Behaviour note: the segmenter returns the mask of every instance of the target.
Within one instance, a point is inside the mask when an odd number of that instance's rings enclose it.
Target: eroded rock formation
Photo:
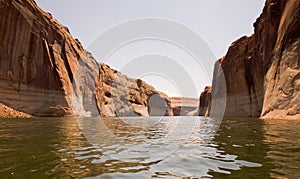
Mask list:
[[[170,108],[170,103],[167,96],[157,91],[153,88],[140,80],[133,80],[111,69],[104,65],[99,65],[89,52],[85,51],[79,41],[74,39],[69,32],[68,28],[61,25],[50,14],[43,11],[39,8],[33,0],[0,0],[0,101],[12,108],[34,116],[97,116],[99,113],[105,116],[126,115],[160,115],[165,107],[164,114],[171,115]],[[128,91],[124,86],[133,84]],[[114,81],[114,74],[118,76]],[[110,98],[116,98],[115,102]],[[96,88],[97,83],[97,93],[95,93]]]
[[[227,99],[226,103],[225,116],[260,116],[263,118],[299,118],[300,111],[299,98],[300,83],[300,1],[296,0],[267,0],[262,14],[254,24],[255,32],[251,37],[242,37],[231,45],[226,55],[216,62],[215,68],[214,81],[212,87],[212,94],[225,87],[219,79],[222,77],[221,69],[223,71],[227,90]]]
[[[268,69],[265,79],[265,96],[263,105],[262,116],[264,118],[300,118],[300,1],[296,0],[283,1],[279,1],[271,2],[269,10],[280,19],[276,19],[278,24],[276,32],[277,36],[274,46],[271,56],[270,66]]]
[[[112,69],[107,65],[101,64],[99,79],[97,81],[97,91],[96,95],[97,99],[97,103],[101,116],[164,116],[168,116],[173,115],[171,107],[171,103],[167,96],[163,93],[157,91],[151,86],[139,79],[133,79],[129,78],[117,71]]]

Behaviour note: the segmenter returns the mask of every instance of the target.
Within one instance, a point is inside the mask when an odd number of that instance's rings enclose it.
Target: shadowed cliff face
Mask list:
[[[217,66],[221,66],[224,73],[227,90],[227,98],[225,116],[260,116],[264,118],[297,118],[297,114],[300,114],[299,96],[300,74],[299,65],[300,58],[299,54],[300,36],[300,1],[296,0],[267,0],[262,14],[254,24],[255,32],[251,37],[242,37],[231,45],[226,55],[215,63]],[[219,83],[213,83],[212,94],[224,87]],[[219,73],[215,70],[214,81],[218,81],[220,77]]]
[[[117,113],[129,115],[133,114],[144,115],[158,115],[161,110],[157,111],[155,107],[150,108],[148,104],[151,100],[150,96],[156,96],[157,100],[154,100],[160,108],[165,107],[167,112],[166,115],[172,115],[169,111],[170,103],[167,96],[157,91],[153,88],[140,80],[136,80],[130,79],[104,65],[100,66],[90,53],[85,51],[78,40],[73,39],[67,28],[58,23],[50,14],[43,11],[37,6],[33,0],[0,0],[0,102],[18,111],[21,111],[34,116],[97,116],[99,113],[105,116],[113,116]],[[113,75],[111,73],[119,75],[117,83],[108,84]],[[134,85],[128,90],[122,86],[128,82]],[[108,100],[113,96],[120,100],[112,103]],[[129,112],[129,108],[134,108],[133,112]],[[113,107],[106,104],[116,105]],[[112,93],[113,89],[117,93]],[[96,89],[97,82],[97,93],[95,93]]]
[[[209,116],[210,112],[212,96],[211,92],[212,88],[208,86],[206,87],[205,87],[204,91],[201,93],[199,101],[200,101],[199,106],[199,116]]]
[[[224,74],[226,84],[227,92],[227,98],[226,103],[225,116],[259,116],[261,112],[262,105],[263,99],[263,69],[260,63],[259,64],[255,57],[254,40],[254,36],[250,37],[243,37],[238,40],[231,45],[226,56],[216,62],[220,64]],[[219,83],[213,83],[212,90],[213,92],[224,87],[222,83],[218,82]],[[214,80],[220,78],[221,73],[215,73],[218,74],[214,76]]]

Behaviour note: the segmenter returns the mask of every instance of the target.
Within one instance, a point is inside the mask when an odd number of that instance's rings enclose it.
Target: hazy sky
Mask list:
[[[215,57],[209,61],[215,61],[226,53],[228,48],[233,41],[244,35],[251,35],[253,32],[253,24],[261,12],[264,4],[264,0],[36,0],[39,6],[46,11],[50,12],[59,22],[69,28],[73,36],[81,41],[84,47],[91,51],[94,55],[97,58],[101,52],[100,45],[95,47],[91,46],[98,36],[118,24],[135,19],[151,18],[171,20],[192,30],[201,38],[211,50]],[[164,42],[151,39],[144,39],[143,41],[131,42],[124,45],[116,50],[108,57],[104,61],[121,72],[125,73],[132,77],[140,77],[158,89],[166,93],[170,96],[180,96],[198,97],[205,85],[209,85],[211,80],[211,67],[207,67],[202,65],[202,69],[197,69],[191,55],[169,43]],[[138,63],[137,59],[146,61],[150,61],[154,58],[160,59],[165,62],[172,63],[171,66],[175,69],[185,71],[187,76],[183,76],[180,82],[178,82],[178,75],[168,76],[170,73],[163,73],[155,71],[150,71],[153,67],[145,69],[149,71],[144,73],[136,72],[130,73],[127,67],[132,65],[129,69],[143,63]],[[190,81],[195,86],[184,85],[181,81]],[[172,33],[173,30],[167,29],[168,33]],[[135,29],[131,30],[135,33],[139,32]],[[171,62],[172,60],[177,64],[175,65]],[[147,29],[139,28],[140,31]],[[137,62],[134,66],[132,62]],[[205,76],[204,73],[210,74]],[[165,31],[162,27],[161,31]],[[103,59],[96,59],[102,61]]]

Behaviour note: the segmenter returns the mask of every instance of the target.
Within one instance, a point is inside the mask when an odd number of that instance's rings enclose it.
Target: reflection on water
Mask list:
[[[275,166],[272,169],[271,176],[274,178],[286,177],[289,178],[300,178],[300,131],[299,133],[300,125],[300,120],[290,120],[286,121],[282,120],[269,120],[265,121],[264,130],[265,134],[265,138],[264,142],[268,144],[269,150],[267,153],[267,158],[273,162],[271,163]]]
[[[218,130],[219,122],[212,119],[199,117],[156,117],[152,118],[124,118],[120,119],[114,118],[88,118],[78,119],[58,118],[18,119],[0,119],[0,178],[14,177],[19,178],[71,177],[80,178],[104,178],[108,177],[115,178],[153,178],[211,177],[224,178],[230,176],[238,178],[248,178],[260,176],[263,178],[278,177],[300,178],[297,174],[300,164],[299,127],[299,121],[265,121],[253,118],[225,118]]]

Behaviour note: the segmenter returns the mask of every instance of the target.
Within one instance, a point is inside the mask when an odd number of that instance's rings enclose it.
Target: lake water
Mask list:
[[[224,118],[219,128],[219,122],[214,119],[199,117],[153,117],[151,118],[86,118],[82,119],[64,118],[5,119],[0,119],[0,178],[185,178],[300,178],[300,120],[262,120],[255,118]]]

